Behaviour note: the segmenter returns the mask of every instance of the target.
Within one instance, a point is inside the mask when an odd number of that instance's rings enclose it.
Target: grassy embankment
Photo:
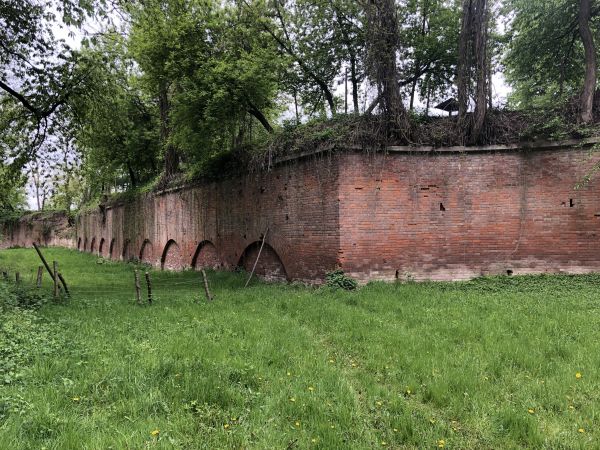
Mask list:
[[[48,260],[57,259],[74,295],[68,302],[48,303],[34,312],[4,306],[0,331],[0,449],[279,448],[363,449],[374,448],[588,448],[600,445],[600,276],[499,277],[466,283],[371,284],[354,293],[256,282],[243,290],[243,274],[209,273],[216,301],[194,303],[202,294],[198,273],[153,273],[155,304],[141,308],[133,303],[133,265],[108,262],[99,265],[93,256],[60,249],[45,250]],[[0,251],[0,266],[20,270],[27,284],[39,262],[32,249]],[[51,291],[47,274],[43,290]]]

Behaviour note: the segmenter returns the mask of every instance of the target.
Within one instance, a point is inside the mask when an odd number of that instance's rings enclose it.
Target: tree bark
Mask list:
[[[488,106],[487,100],[488,92],[487,86],[488,76],[487,52],[488,34],[488,15],[487,0],[475,0],[474,20],[473,21],[475,37],[475,57],[476,83],[476,91],[474,117],[474,123],[471,135],[471,141],[475,143],[480,141],[481,136],[485,122]]]
[[[159,87],[159,100],[160,122],[161,122],[160,131],[161,141],[165,149],[164,165],[165,173],[165,177],[167,180],[173,177],[179,170],[179,155],[173,145],[169,143],[170,130],[169,117],[169,111],[170,107],[168,95],[168,85],[164,81]]]
[[[399,41],[398,32],[398,26],[395,0],[370,0],[367,9],[367,18],[369,25],[368,55],[372,78],[376,82],[381,100],[382,113],[389,132],[408,138],[410,124],[400,93],[396,61],[396,53]]]
[[[458,56],[457,79],[458,101],[459,110],[458,115],[459,127],[466,127],[466,116],[468,111],[469,101],[471,57],[470,44],[471,40],[472,4],[473,0],[463,0],[461,23],[461,28],[459,40]]]
[[[581,113],[580,118],[583,123],[591,123],[593,120],[593,104],[596,87],[597,69],[597,65],[596,52],[592,33],[590,28],[591,8],[591,0],[580,0],[580,5],[578,17],[580,35],[583,43],[585,54],[585,63],[586,67],[583,91],[581,98]]]

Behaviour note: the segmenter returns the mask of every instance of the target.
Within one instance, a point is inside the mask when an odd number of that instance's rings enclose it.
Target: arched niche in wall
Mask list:
[[[80,250],[81,250],[81,248],[82,240],[80,236],[78,239],[77,245],[77,249]]]
[[[87,251],[88,247],[88,241],[87,236],[84,240],[83,249],[81,250],[86,251]]]
[[[113,259],[115,255],[114,256],[115,239],[113,238],[110,243],[108,257],[111,259]]]
[[[93,253],[95,252],[96,248],[96,238],[94,237],[93,236],[90,247],[90,252]]]
[[[216,248],[210,241],[204,240],[198,245],[193,257],[191,264],[192,268],[198,270],[207,268],[215,269],[221,266],[220,260],[219,260]]]
[[[131,244],[129,239],[126,239],[124,243],[123,248],[122,254],[121,256],[123,261],[130,261],[132,258],[131,248]]]
[[[145,239],[143,243],[142,244],[139,254],[139,260],[144,263],[148,264],[152,264],[153,260],[153,246],[149,239]]]
[[[244,268],[247,272],[251,272],[254,265],[260,252],[260,257],[256,265],[255,274],[268,281],[286,281],[288,278],[285,268],[278,254],[269,244],[265,243],[261,251],[261,241],[256,241],[249,245],[244,251],[239,261],[238,266]]]
[[[100,256],[104,256],[103,253],[105,250],[105,239],[103,238],[101,238],[98,249],[98,252]]]
[[[165,246],[161,258],[161,269],[165,270],[180,270],[185,268],[185,263],[183,260],[179,246],[174,240],[169,240]]]

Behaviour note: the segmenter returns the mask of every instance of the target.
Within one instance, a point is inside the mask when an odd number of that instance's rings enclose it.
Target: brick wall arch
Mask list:
[[[161,270],[180,270],[185,268],[185,263],[182,257],[179,245],[172,239],[167,242],[164,248],[161,258]]]
[[[254,266],[260,251],[260,257],[256,265],[255,274],[269,281],[286,281],[288,277],[286,270],[280,257],[273,247],[265,242],[261,252],[261,241],[255,241],[244,250],[238,264],[241,267],[250,272]]]
[[[142,244],[139,254],[139,260],[144,263],[153,264],[154,260],[154,256],[153,255],[154,251],[152,243],[149,239],[145,239]]]
[[[212,242],[208,240],[204,240],[198,245],[193,257],[191,264],[191,268],[198,269],[209,268],[214,269],[222,266],[221,262],[218,256],[216,248]]]

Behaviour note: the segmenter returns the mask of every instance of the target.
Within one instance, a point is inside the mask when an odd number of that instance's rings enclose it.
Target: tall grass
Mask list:
[[[35,313],[45,333],[52,334],[52,347],[33,352],[21,362],[19,378],[0,385],[0,449],[279,448],[363,449],[382,448],[598,448],[600,400],[600,276],[498,277],[463,283],[370,284],[354,292],[289,285],[269,285],[256,281],[244,290],[244,275],[220,272],[208,273],[216,301],[206,304],[199,275],[193,272],[175,273],[152,271],[155,304],[141,307],[134,304],[133,265],[103,261],[84,253],[48,248],[47,259],[57,259],[72,292],[71,299],[48,303]],[[0,266],[20,271],[27,283],[38,264],[34,250],[19,249],[0,252]],[[42,289],[51,292],[47,275]]]

